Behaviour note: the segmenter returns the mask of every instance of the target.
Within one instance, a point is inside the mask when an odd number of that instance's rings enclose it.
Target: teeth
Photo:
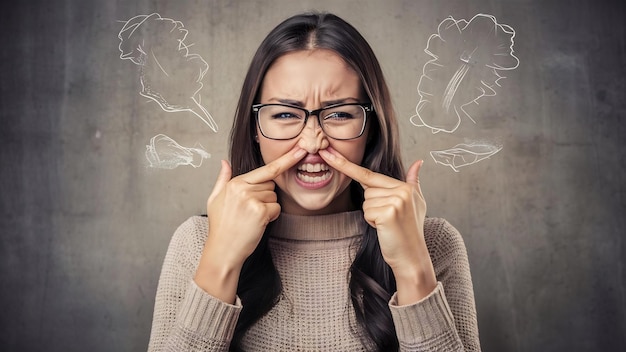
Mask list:
[[[323,176],[317,176],[313,177],[306,175],[305,175],[298,173],[297,176],[299,179],[307,183],[316,183],[324,181],[330,178],[331,174],[331,172],[327,172],[322,175]]]
[[[302,164],[298,166],[298,170],[302,171],[311,172],[329,171],[329,166],[326,164],[315,164],[305,163],[307,164]]]

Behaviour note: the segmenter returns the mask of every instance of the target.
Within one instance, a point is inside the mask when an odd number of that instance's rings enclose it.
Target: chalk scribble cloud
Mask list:
[[[152,138],[149,145],[146,145],[146,157],[149,162],[149,166],[153,168],[172,169],[182,166],[191,166],[195,168],[200,167],[204,159],[210,158],[212,156],[199,146],[193,148],[183,147],[169,137],[163,134],[159,134]]]
[[[120,59],[129,60],[140,67],[140,80],[142,88],[140,94],[158,103],[163,110],[169,112],[179,112],[186,111],[191,112],[204,121],[215,133],[219,128],[211,115],[202,104],[201,93],[203,86],[202,81],[209,67],[206,61],[198,54],[190,53],[189,49],[192,45],[184,43],[188,33],[182,22],[162,17],[157,13],[147,15],[139,15],[127,20],[117,36],[120,40],[119,48],[121,52]]]
[[[479,162],[490,157],[498,152],[502,149],[502,146],[498,146],[488,143],[473,142],[459,144],[449,149],[430,152],[431,156],[435,162],[442,165],[451,167],[455,172],[459,172],[459,168]]]
[[[470,104],[478,104],[478,100],[487,96],[495,96],[499,81],[504,78],[502,71],[516,69],[520,62],[513,52],[515,32],[512,27],[498,23],[494,16],[483,14],[477,14],[469,22],[463,19],[457,20],[450,16],[441,22],[436,33],[430,36],[425,52],[433,58],[424,65],[418,86],[418,91],[420,98],[416,108],[416,114],[409,120],[416,126],[429,127],[433,133],[442,132],[452,133],[458,128],[464,116],[475,122],[475,121],[464,108]]]

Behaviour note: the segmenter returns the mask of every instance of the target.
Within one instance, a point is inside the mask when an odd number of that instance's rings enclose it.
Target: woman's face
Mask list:
[[[288,140],[275,140],[264,137],[257,126],[258,141],[263,160],[266,164],[285,154],[297,144],[309,153],[300,162],[274,180],[277,186],[276,190],[283,212],[301,215],[326,214],[354,210],[348,186],[352,180],[328,166],[317,152],[330,146],[354,163],[361,164],[364,154],[368,133],[367,128],[360,138],[348,140],[335,140],[326,136],[320,127],[316,116],[311,116],[302,132],[296,138]],[[367,101],[358,76],[335,52],[323,49],[297,51],[286,54],[277,59],[268,70],[262,83],[260,100],[261,104],[276,103],[300,106],[308,110],[313,110],[339,103],[354,103]]]

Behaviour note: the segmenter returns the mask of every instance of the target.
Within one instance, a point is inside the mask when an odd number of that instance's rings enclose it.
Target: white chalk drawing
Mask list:
[[[183,147],[169,137],[163,134],[159,134],[151,138],[150,145],[146,145],[146,150],[145,155],[149,162],[149,166],[153,168],[170,169],[188,165],[196,168],[201,166],[204,159],[208,159],[212,156],[204,150],[200,144],[194,148]]]
[[[482,97],[495,96],[499,81],[504,78],[501,71],[512,70],[518,67],[520,61],[513,53],[515,30],[507,25],[499,24],[494,16],[483,14],[477,14],[469,22],[463,19],[457,20],[450,16],[440,23],[437,33],[430,36],[425,52],[433,58],[424,65],[418,85],[419,101],[416,108],[416,114],[409,119],[414,126],[430,128],[433,133],[443,132],[452,133],[458,128],[464,116],[476,124],[465,108],[471,104],[477,104]]]
[[[442,165],[451,167],[455,172],[459,172],[459,168],[479,162],[492,156],[501,150],[503,146],[498,146],[490,143],[482,142],[472,142],[459,144],[450,149],[437,151],[431,151],[430,154],[435,162]]]
[[[156,12],[149,15],[139,15],[127,20],[117,36],[120,40],[119,49],[121,53],[120,58],[124,60],[129,60],[140,67],[141,95],[154,101],[166,112],[190,112],[194,114],[207,124],[214,132],[218,131],[218,126],[208,111],[202,104],[200,91],[204,88],[202,81],[209,68],[208,64],[200,55],[189,52],[189,48],[193,45],[184,43],[188,33],[182,22],[162,17]]]

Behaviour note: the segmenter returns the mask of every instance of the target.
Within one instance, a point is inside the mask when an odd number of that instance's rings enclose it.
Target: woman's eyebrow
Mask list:
[[[359,100],[355,98],[349,97],[341,99],[326,101],[322,102],[322,107],[323,107],[340,104],[350,102],[359,102]]]
[[[280,103],[299,107],[303,107],[305,106],[304,102],[296,100],[290,99],[274,98],[270,98],[267,102],[276,102]],[[348,102],[359,102],[359,99],[351,97],[326,101],[322,102],[322,107],[340,104]]]
[[[267,101],[271,103],[273,102],[277,103],[290,105],[300,107],[304,107],[304,103],[300,101],[289,99],[273,98],[267,99],[269,100]]]

